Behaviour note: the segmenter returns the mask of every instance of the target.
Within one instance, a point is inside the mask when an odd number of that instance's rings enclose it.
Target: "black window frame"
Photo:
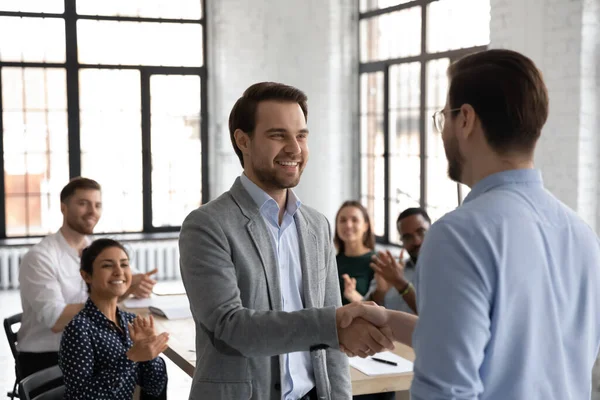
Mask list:
[[[39,237],[39,235],[15,236],[6,237],[6,202],[4,166],[4,138],[2,92],[2,68],[7,67],[32,68],[60,68],[66,72],[67,117],[68,135],[69,177],[73,178],[81,175],[80,119],[79,86],[79,70],[84,69],[136,70],[140,72],[142,163],[143,230],[136,232],[107,232],[102,234],[113,234],[137,236],[144,234],[176,232],[180,231],[180,226],[152,226],[151,129],[149,96],[150,88],[150,76],[155,74],[164,75],[191,75],[200,77],[200,139],[202,152],[198,155],[201,159],[201,171],[202,189],[200,203],[204,204],[210,199],[208,150],[209,146],[208,124],[207,73],[207,43],[206,0],[198,0],[201,4],[202,14],[200,19],[185,19],[142,17],[84,15],[76,14],[76,0],[64,0],[64,13],[48,13],[0,11],[0,16],[36,18],[62,18],[65,23],[66,58],[64,63],[22,62],[0,61],[0,164],[4,172],[0,176],[0,241],[16,241]],[[202,28],[202,67],[189,67],[130,65],[87,64],[78,62],[77,20],[149,22],[188,24],[200,24]]]
[[[421,7],[421,35],[420,54],[413,56],[364,62],[359,60],[359,81],[363,74],[375,73],[379,72],[383,73],[383,124],[384,146],[383,156],[384,164],[384,235],[376,235],[376,243],[385,245],[400,246],[390,240],[390,221],[398,217],[390,215],[390,202],[396,198],[390,191],[390,123],[389,118],[390,102],[389,89],[390,67],[397,65],[419,62],[420,66],[420,101],[419,122],[420,158],[420,206],[426,209],[427,203],[427,124],[431,122],[431,116],[427,112],[427,65],[429,61],[447,58],[452,62],[466,55],[488,49],[487,45],[456,49],[431,53],[427,51],[428,10],[428,5],[435,2],[445,0],[416,0],[385,8],[360,11],[360,3],[357,7],[359,24],[363,20],[402,10]],[[360,198],[368,197],[368,193],[362,193],[362,156],[360,148],[358,152],[360,174],[359,178]],[[457,183],[457,206],[459,206],[463,198],[461,185]],[[359,54],[361,49],[361,35],[359,28],[357,35]],[[361,105],[361,89],[359,84],[358,101]],[[358,137],[362,140],[361,131]],[[359,106],[359,114],[363,113]]]

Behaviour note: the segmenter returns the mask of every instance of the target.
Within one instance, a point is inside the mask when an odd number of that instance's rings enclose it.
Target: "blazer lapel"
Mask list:
[[[260,212],[259,208],[246,190],[238,177],[232,186],[229,192],[232,197],[242,212],[248,219],[246,227],[261,261],[267,284],[270,305],[272,310],[282,310],[281,290],[280,289],[278,264],[271,239],[268,232],[268,228]]]
[[[298,233],[300,249],[304,296],[305,304],[305,308],[318,307],[322,306],[318,302],[319,280],[319,274],[317,238],[301,212],[300,209],[295,216],[295,221]]]
[[[260,257],[265,275],[269,296],[269,300],[272,310],[282,310],[281,292],[280,288],[278,263],[273,248],[273,244],[261,215],[258,215],[258,218],[251,219],[246,226],[251,238]]]

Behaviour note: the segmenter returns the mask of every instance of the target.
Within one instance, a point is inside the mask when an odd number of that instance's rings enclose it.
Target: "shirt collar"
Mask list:
[[[503,171],[488,176],[476,183],[464,200],[464,204],[495,188],[502,186],[520,184],[530,186],[543,186],[543,181],[541,171],[534,169],[517,169],[513,170]]]
[[[78,259],[80,259],[80,255],[76,249],[70,246],[63,234],[61,229],[59,229],[56,234],[64,249],[66,251],[72,256]],[[92,241],[89,236],[86,236],[85,239],[86,243],[86,247],[90,245]]]
[[[103,323],[107,325],[114,325],[112,321],[111,321],[100,311],[92,300],[88,297],[84,307],[85,312],[91,317],[95,317],[94,319],[99,322]],[[116,312],[116,317],[119,322],[122,329],[126,329],[127,325],[127,321],[124,318],[124,314],[120,312],[118,306]]]
[[[268,206],[269,207],[275,206],[278,212],[279,208],[275,200],[257,185],[253,182],[243,173],[240,178],[240,180],[243,186],[260,209]],[[301,201],[292,189],[287,189],[287,197],[286,210],[289,215],[293,216],[301,206]]]

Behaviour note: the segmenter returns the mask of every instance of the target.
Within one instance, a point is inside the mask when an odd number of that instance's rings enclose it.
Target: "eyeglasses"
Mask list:
[[[460,108],[454,108],[456,109],[445,110],[443,109],[436,112],[432,115],[433,123],[435,128],[437,132],[441,134],[442,133],[445,121],[445,113],[448,112],[452,112],[460,110]]]

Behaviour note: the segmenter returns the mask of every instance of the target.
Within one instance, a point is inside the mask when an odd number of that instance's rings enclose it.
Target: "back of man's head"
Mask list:
[[[82,177],[77,177],[70,180],[68,184],[61,190],[60,197],[61,203],[66,203],[70,197],[74,195],[76,191],[80,189],[85,190],[96,190],[101,191],[101,186],[95,181],[91,179]]]
[[[464,103],[472,106],[479,118],[487,141],[491,148],[499,154],[514,153],[532,153],[548,116],[549,103],[547,89],[540,72],[532,61],[524,55],[511,50],[493,49],[469,55],[452,64],[448,70],[450,85],[448,99],[450,109],[460,108]],[[454,111],[453,116],[459,112]]]

